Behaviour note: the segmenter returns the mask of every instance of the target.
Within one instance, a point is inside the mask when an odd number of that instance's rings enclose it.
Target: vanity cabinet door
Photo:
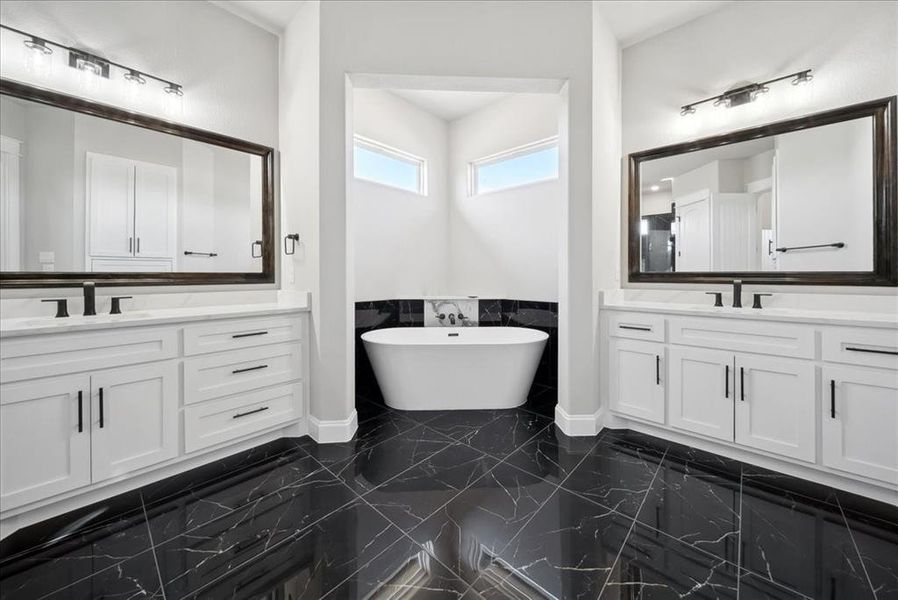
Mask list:
[[[740,444],[810,462],[815,462],[816,447],[815,432],[815,391],[814,364],[808,361],[753,355],[737,354],[736,361],[735,441]]]
[[[822,381],[822,462],[826,466],[898,485],[898,378],[898,371],[824,366]]]
[[[92,433],[92,478],[93,482],[124,474],[176,457],[178,453],[178,361],[166,361],[96,372],[91,375]]]
[[[90,484],[90,408],[89,404],[90,378],[86,374],[28,381],[0,386],[0,505],[6,510]]]
[[[669,352],[669,412],[668,416],[670,426],[727,441],[733,441],[734,426],[733,422],[734,412],[733,399],[735,394],[734,377],[734,356],[731,352],[676,346],[671,346]]]
[[[611,404],[614,410],[627,415],[659,423],[665,423],[664,385],[666,378],[664,372],[664,344],[624,339],[611,338],[609,347],[610,351]]]
[[[147,258],[175,257],[177,240],[177,170],[171,167],[147,163],[137,163],[135,169],[135,256]]]

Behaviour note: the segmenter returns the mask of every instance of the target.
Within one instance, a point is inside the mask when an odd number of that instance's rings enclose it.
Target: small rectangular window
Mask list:
[[[559,152],[557,138],[554,137],[523,146],[472,162],[469,167],[471,196],[555,179],[559,178]]]
[[[426,160],[360,136],[355,136],[353,157],[355,178],[423,195],[426,195]]]

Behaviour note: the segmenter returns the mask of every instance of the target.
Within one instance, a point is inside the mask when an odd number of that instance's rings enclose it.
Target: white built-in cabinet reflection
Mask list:
[[[176,269],[177,232],[177,168],[113,156],[89,152],[86,157],[87,163],[86,201],[87,223],[86,268],[90,271],[172,271]]]

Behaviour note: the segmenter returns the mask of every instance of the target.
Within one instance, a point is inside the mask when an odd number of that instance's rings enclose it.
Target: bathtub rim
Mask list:
[[[514,346],[547,342],[550,336],[547,332],[538,329],[527,327],[502,326],[498,327],[474,327],[470,328],[456,327],[394,327],[375,329],[361,334],[361,340],[366,344],[370,344],[386,346],[409,347],[453,347]],[[440,330],[450,333],[473,329],[492,330],[509,330],[524,331],[538,335],[531,338],[512,340],[491,340],[487,339],[475,341],[462,340],[450,341],[444,339],[422,340],[413,341],[407,340],[397,341],[375,340],[370,339],[370,336],[390,332],[406,332],[417,329]]]

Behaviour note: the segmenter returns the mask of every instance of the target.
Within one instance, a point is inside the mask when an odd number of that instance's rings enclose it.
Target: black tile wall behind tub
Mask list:
[[[501,326],[528,327],[546,332],[549,336],[525,408],[552,418],[557,398],[558,304],[554,302],[500,299],[478,299],[479,323],[480,327]],[[360,421],[378,414],[378,406],[384,406],[384,400],[376,381],[374,373],[360,337],[365,331],[393,327],[419,327],[424,325],[424,301],[407,299],[401,300],[389,300],[357,302],[355,306],[356,364],[356,397],[366,402],[356,403]]]

